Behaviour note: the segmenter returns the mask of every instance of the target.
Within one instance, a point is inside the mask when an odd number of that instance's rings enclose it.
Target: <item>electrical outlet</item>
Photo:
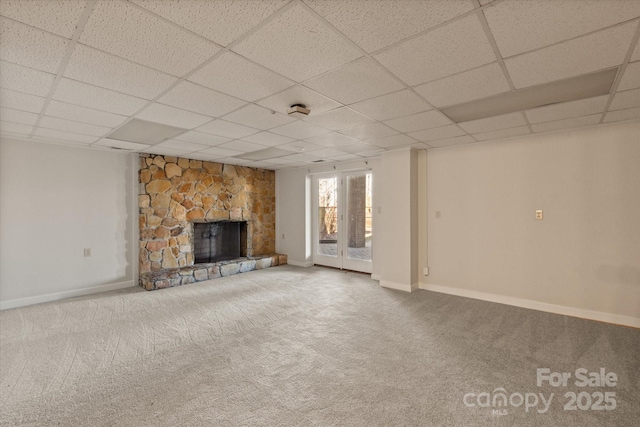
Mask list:
[[[535,213],[535,219],[538,220],[543,220],[543,211],[541,210],[536,210]]]
[[[84,257],[90,257],[91,255],[91,248],[85,248],[84,251]]]
[[[429,269],[428,267],[424,267],[423,270],[423,274],[426,276],[430,275],[429,274]]]

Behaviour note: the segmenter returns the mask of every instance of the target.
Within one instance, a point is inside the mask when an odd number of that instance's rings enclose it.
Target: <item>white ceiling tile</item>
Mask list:
[[[4,108],[0,108],[0,120],[7,122],[33,126],[37,121],[39,115],[34,113],[12,109],[2,107]]]
[[[353,103],[403,89],[403,85],[372,60],[368,58],[363,58],[347,65],[306,82],[305,85],[333,99],[345,104],[349,104]]]
[[[521,112],[516,112],[499,116],[491,117],[465,122],[459,123],[459,126],[468,132],[473,133],[480,133],[526,125],[526,123]]]
[[[278,158],[267,159],[263,161],[270,164],[280,165],[287,164],[296,163],[297,161],[280,157]]]
[[[47,107],[45,114],[49,116],[78,121],[95,125],[113,128],[119,126],[128,118],[125,116],[106,112],[57,101],[51,100]]]
[[[77,23],[85,7],[85,2],[76,0],[61,0],[51,1],[29,0],[3,0],[0,9],[0,14],[15,20],[69,39],[73,36]]]
[[[225,52],[188,78],[189,80],[230,95],[252,102],[283,90],[296,83],[231,52]]]
[[[307,122],[297,120],[291,123],[272,129],[271,132],[297,139],[305,139],[330,132],[330,131],[326,129]]]
[[[522,55],[507,59],[505,64],[516,88],[520,88],[548,82],[595,71],[621,64],[626,56],[630,41],[637,26],[635,22],[595,33]]]
[[[39,113],[43,108],[46,98],[36,96],[14,91],[7,89],[0,89],[0,106],[13,109],[35,113]]]
[[[150,153],[160,155],[176,156],[180,157],[184,157],[185,153],[186,154],[190,152],[186,150],[164,147],[162,147],[155,145],[143,150],[142,152]],[[192,158],[194,156],[189,155],[189,158]]]
[[[347,153],[331,148],[321,148],[323,149],[313,151],[311,155],[323,158],[330,158],[332,157],[345,155]]]
[[[640,61],[637,62],[629,63],[623,75],[617,90],[625,90],[632,89],[640,87]]]
[[[181,150],[185,152],[191,152],[200,151],[211,147],[210,145],[206,145],[177,140],[178,139],[170,139],[162,142],[154,146],[157,147],[168,148],[172,149]]]
[[[358,155],[368,158],[371,157],[376,157],[388,150],[381,148],[367,151],[358,152]]]
[[[73,80],[62,78],[59,82],[56,90],[53,95],[53,99],[69,103],[105,111],[116,114],[131,115],[147,104],[148,101],[102,88],[94,86]]]
[[[242,154],[242,152],[218,147],[212,147],[205,150],[200,151],[199,153],[203,154],[207,154],[212,156],[223,157],[229,157],[237,155]]]
[[[196,131],[189,131],[178,135],[174,137],[174,139],[187,142],[210,146],[216,146],[231,140],[231,138],[213,135]]]
[[[452,123],[452,121],[439,111],[434,110],[385,121],[385,124],[401,132],[412,132],[437,127],[444,126]]]
[[[636,1],[615,0],[599,1],[570,0],[556,1],[520,1],[510,0],[499,3],[494,7],[486,9],[484,13],[502,56],[507,57],[562,41],[632,19],[640,16],[640,2]],[[570,25],[567,24],[567,17],[570,17]]]
[[[378,150],[380,150],[380,148],[371,144],[363,142],[356,142],[356,143],[344,145],[339,147],[340,151],[348,153],[354,153],[359,155],[363,152],[368,152]]]
[[[635,89],[616,93],[609,107],[609,110],[616,110],[627,109],[640,106],[640,89]]]
[[[234,140],[229,142],[222,144],[217,147],[221,148],[226,149],[243,152],[250,152],[262,150],[268,147],[261,145],[240,140]]]
[[[70,41],[65,39],[25,25],[6,19],[0,18],[0,59],[39,70],[51,73],[56,73]]]
[[[394,148],[414,144],[418,141],[404,134],[397,135],[378,139],[369,140],[369,143],[375,146],[385,148]]]
[[[287,156],[281,157],[281,159],[289,160],[297,162],[310,162],[314,160],[318,160],[319,158],[318,157],[307,154],[303,154],[297,153],[299,154],[295,154]]]
[[[609,95],[601,96],[580,100],[545,106],[525,111],[527,118],[531,124],[551,121],[599,113],[603,112],[608,101]]]
[[[494,140],[513,137],[518,136],[530,134],[531,132],[528,126],[523,126],[519,127],[489,132],[472,134],[476,140],[481,141]]]
[[[322,146],[329,147],[341,147],[345,145],[352,144],[358,142],[358,140],[342,134],[337,132],[333,132],[306,139],[305,141]]]
[[[371,52],[384,47],[444,22],[473,9],[473,3],[467,0],[441,0],[419,1],[379,0],[374,2],[367,0],[336,1],[332,0],[309,0],[307,3],[344,34],[353,40],[366,51]]]
[[[218,162],[223,156],[220,155],[206,154],[202,152],[196,152],[192,153],[189,153],[188,156],[181,156],[191,159],[207,161],[214,161]]]
[[[353,104],[351,108],[377,120],[386,120],[428,110],[433,108],[417,95],[408,89],[401,91],[385,95]]]
[[[157,103],[154,103],[147,107],[135,116],[138,118],[154,122],[187,129],[195,128],[204,124],[213,119],[212,117],[206,116],[188,111],[172,107]]]
[[[14,134],[26,136],[30,134],[33,130],[33,126],[25,125],[23,124],[0,121],[0,134]]]
[[[378,60],[387,68],[411,86],[433,80],[495,61],[496,57],[486,36],[477,16],[473,14],[418,37],[411,39],[375,55]]]
[[[347,135],[360,140],[365,140],[378,138],[382,138],[388,136],[394,135],[398,133],[397,131],[381,123],[374,123],[366,125],[355,128],[342,131],[340,133]]]
[[[231,0],[170,2],[154,0],[131,0],[135,3],[183,27],[220,44],[225,46],[261,22],[283,6],[287,4],[288,0],[237,1]]]
[[[538,133],[578,127],[598,124],[601,118],[602,114],[595,114],[591,115],[578,117],[555,121],[536,124],[532,124],[531,126],[534,132]]]
[[[333,31],[311,14],[302,6],[297,3],[232,48],[234,51],[283,75],[297,82],[303,81],[345,64],[361,56],[361,52],[348,41]],[[308,34],[312,36],[303,36]]]
[[[153,99],[177,81],[175,77],[112,55],[83,45],[78,44],[74,50],[71,59],[64,72],[64,76],[72,79],[146,99]]]
[[[285,113],[290,106],[296,104],[303,104],[311,110],[311,115],[316,115],[339,107],[342,105],[335,101],[317,93],[303,86],[297,85],[256,103],[260,105],[275,111]]]
[[[415,87],[415,90],[432,104],[437,107],[443,107],[462,103],[509,91],[510,87],[498,62],[438,80]]]
[[[468,135],[463,135],[465,136],[460,136],[452,138],[445,139],[429,142],[428,145],[434,148],[446,147],[461,144],[472,143],[476,142],[472,137]]]
[[[50,129],[42,128],[37,128],[34,133],[34,135],[44,138],[58,140],[56,141],[61,141],[76,142],[84,144],[90,144],[98,140],[98,137],[79,134]]]
[[[150,146],[146,144],[137,143],[133,142],[107,138],[103,138],[92,145],[95,147],[107,147],[115,149],[121,149],[133,151],[140,151],[144,150]],[[161,154],[160,152],[155,154]]]
[[[236,98],[211,90],[187,81],[183,81],[166,94],[159,98],[158,102],[164,104],[214,117],[219,117],[241,107],[245,102]]]
[[[640,118],[640,107],[635,107],[637,108],[632,108],[624,110],[611,111],[606,114],[604,121],[606,123],[625,120],[629,120],[636,119]]]
[[[295,139],[284,136],[275,134],[268,132],[261,132],[242,138],[243,140],[267,146],[276,146],[281,144],[285,144],[294,140]]]
[[[304,152],[306,153],[316,151],[326,147],[319,145],[306,141],[302,141],[298,140],[287,144],[280,145],[276,148],[284,149],[289,151],[298,152]]]
[[[218,119],[199,128],[198,131],[235,139],[243,138],[258,132],[258,130],[253,128],[233,123]]]
[[[347,107],[343,107],[321,114],[311,116],[304,120],[309,122],[335,131],[352,128],[374,122],[375,121]]]
[[[112,128],[93,125],[49,116],[43,116],[39,124],[40,127],[74,133],[93,136],[103,136],[110,132]]]
[[[276,112],[273,115],[271,110],[252,104],[248,104],[248,105],[223,117],[225,120],[244,125],[263,130],[270,129],[296,120],[295,118]]]
[[[176,76],[182,76],[187,73],[219,51],[215,45],[195,35],[173,25],[149,13],[145,13],[137,7],[127,2],[102,0],[96,4],[80,38],[80,42],[99,49]]]
[[[409,135],[417,140],[422,142],[426,142],[443,139],[449,138],[457,136],[465,135],[465,132],[455,125],[449,125],[420,131],[416,132],[409,133]]]
[[[4,88],[11,89],[16,91],[35,95],[45,97],[47,96],[55,79],[55,75],[4,61],[0,61],[0,86]]]

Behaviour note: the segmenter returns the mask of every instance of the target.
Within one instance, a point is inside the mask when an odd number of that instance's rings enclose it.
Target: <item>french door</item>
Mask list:
[[[319,175],[314,178],[314,192],[313,196],[314,204],[314,264],[371,273],[372,269],[372,171],[363,171],[335,174]]]

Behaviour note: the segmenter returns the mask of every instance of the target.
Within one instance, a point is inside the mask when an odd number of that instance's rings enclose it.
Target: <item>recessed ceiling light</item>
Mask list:
[[[602,71],[540,85],[512,91],[490,97],[448,107],[442,108],[441,112],[457,123],[486,118],[548,105],[593,97],[610,93],[610,91],[618,71],[618,67]]]
[[[263,160],[280,157],[291,154],[291,151],[277,148],[275,147],[271,147],[264,149],[255,151],[234,156],[234,158],[248,160],[258,161]]]
[[[106,136],[108,138],[138,143],[153,145],[180,134],[187,131],[187,129],[175,127],[148,121],[138,119],[134,119]]]

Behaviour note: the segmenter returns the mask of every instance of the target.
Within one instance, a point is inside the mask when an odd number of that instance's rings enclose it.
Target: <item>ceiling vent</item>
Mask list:
[[[294,104],[287,110],[287,114],[290,116],[297,117],[307,117],[310,113],[310,109],[306,109],[306,105],[302,104]]]

